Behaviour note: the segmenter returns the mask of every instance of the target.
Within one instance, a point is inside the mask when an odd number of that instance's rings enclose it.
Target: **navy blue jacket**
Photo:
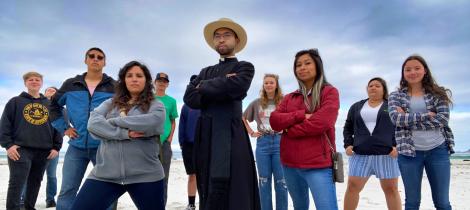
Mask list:
[[[183,146],[184,143],[194,143],[195,132],[196,128],[197,122],[200,116],[200,110],[196,109],[192,109],[190,108],[185,104],[184,104],[181,110],[181,114],[179,122],[179,134],[178,132],[179,142],[180,146]]]
[[[99,142],[90,135],[87,129],[88,120],[90,115],[90,112],[104,101],[112,97],[114,93],[114,87],[116,82],[110,77],[104,74],[102,80],[95,89],[93,95],[90,95],[88,88],[84,79],[86,74],[86,73],[69,79],[64,82],[61,87],[53,97],[50,108],[50,118],[54,127],[55,128],[62,133],[71,126],[64,120],[62,112],[64,105],[67,109],[67,112],[70,123],[77,131],[78,137],[69,141],[70,145],[83,149],[88,148],[98,148]]]
[[[343,131],[344,141],[344,149],[352,145],[354,153],[361,155],[388,155],[396,144],[395,139],[395,128],[390,119],[388,111],[388,101],[385,100],[379,110],[375,127],[372,133],[372,135],[366,126],[361,116],[361,109],[368,99],[364,99],[354,104],[350,107]]]

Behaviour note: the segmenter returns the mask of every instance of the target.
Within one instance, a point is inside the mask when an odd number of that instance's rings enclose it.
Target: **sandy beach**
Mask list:
[[[470,162],[461,160],[452,160],[452,166],[451,193],[450,198],[453,209],[460,210],[470,210],[470,205],[466,203],[470,195]],[[179,210],[184,209],[187,203],[186,185],[187,179],[182,160],[173,160],[170,173],[168,202],[167,207],[168,210]],[[363,210],[377,210],[386,209],[385,198],[381,190],[379,182],[375,177],[372,177],[365,187],[361,195],[358,209]],[[3,160],[0,164],[0,209],[5,209],[9,172],[8,166]],[[431,196],[430,188],[427,179],[423,179],[421,210],[429,210],[434,209]],[[136,209],[128,194],[124,194],[119,200],[118,209],[123,210],[127,210]],[[36,209],[45,209],[45,176],[42,185],[36,205]],[[344,195],[346,188],[346,183],[336,185],[339,208],[342,209]],[[404,202],[404,190],[400,179],[399,190]],[[61,173],[58,173],[58,183],[60,188],[61,178]],[[57,171],[61,172],[62,166],[60,162]],[[312,198],[310,209],[315,209]],[[290,200],[289,201],[289,209],[294,209]],[[346,160],[345,170],[347,173],[347,162]],[[91,165],[89,165],[88,170],[91,170]],[[56,208],[46,208],[52,210]]]

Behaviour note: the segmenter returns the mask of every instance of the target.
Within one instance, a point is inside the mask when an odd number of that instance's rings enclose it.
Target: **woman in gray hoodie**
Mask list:
[[[165,110],[163,104],[154,99],[152,91],[152,80],[150,72],[146,66],[136,61],[131,61],[120,70],[114,98],[105,101],[91,113],[88,124],[88,130],[93,136],[102,141],[98,149],[95,166],[80,190],[74,203],[72,209],[105,209],[127,191],[139,210],[148,209],[157,210],[164,209],[163,202],[163,181],[164,175],[162,166],[158,158],[158,145],[156,139],[163,131],[163,125],[165,117]]]

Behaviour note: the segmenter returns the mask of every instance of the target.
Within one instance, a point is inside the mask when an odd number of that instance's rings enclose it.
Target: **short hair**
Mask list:
[[[25,83],[26,81],[27,80],[32,77],[37,77],[41,78],[41,80],[43,79],[43,75],[41,75],[41,74],[37,72],[31,71],[32,72],[28,72],[23,75],[23,79]]]
[[[99,52],[103,54],[104,58],[106,58],[106,56],[104,52],[104,51],[97,47],[92,47],[94,48],[89,48],[91,49],[87,50],[85,56],[85,60],[86,60],[88,53],[94,50]]]

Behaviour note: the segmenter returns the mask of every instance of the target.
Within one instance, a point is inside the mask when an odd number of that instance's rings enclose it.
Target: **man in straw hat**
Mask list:
[[[184,97],[184,102],[192,108],[201,110],[201,116],[197,125],[194,148],[196,168],[196,174],[201,210],[218,210],[233,209],[254,210],[260,209],[257,181],[254,160],[249,138],[242,121],[242,101],[246,96],[254,74],[254,67],[251,63],[244,61],[238,61],[235,55],[243,49],[247,41],[246,31],[238,24],[227,18],[222,18],[206,25],[204,29],[204,34],[206,41],[220,56],[219,64],[203,68],[197,78],[191,81],[187,87]]]

